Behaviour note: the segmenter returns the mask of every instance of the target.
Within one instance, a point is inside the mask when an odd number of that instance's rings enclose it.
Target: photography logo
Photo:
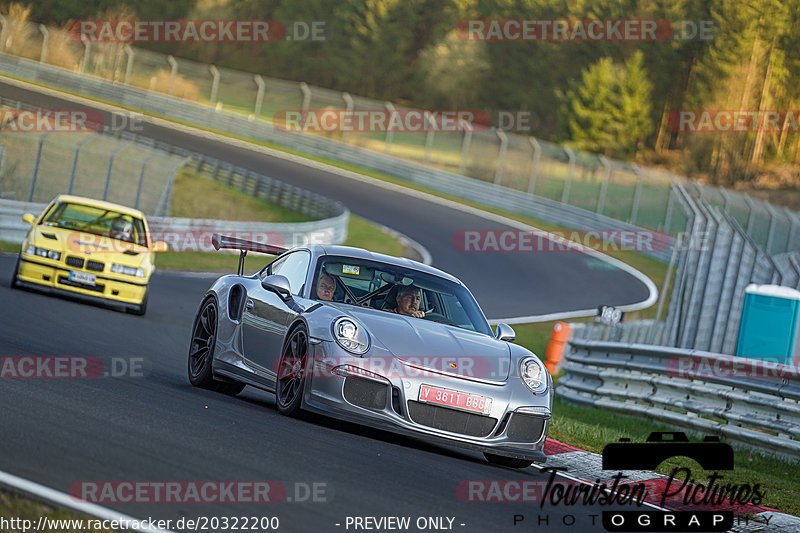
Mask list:
[[[712,471],[705,480],[695,479],[690,469],[685,467],[674,468],[668,477],[660,495],[660,507],[674,506],[697,510],[664,511],[644,510],[603,512],[603,527],[610,532],[725,532],[734,526],[734,516],[731,508],[750,503],[759,505],[765,494],[759,485],[737,485],[725,482],[724,477],[717,471],[732,470],[734,465],[732,448],[715,437],[709,435],[701,442],[690,442],[683,432],[652,432],[644,443],[634,443],[626,438],[605,446],[602,456],[603,470],[653,470],[665,460],[680,456],[695,460],[706,471]]]

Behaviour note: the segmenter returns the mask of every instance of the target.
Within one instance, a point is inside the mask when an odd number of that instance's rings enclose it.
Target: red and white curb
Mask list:
[[[617,471],[602,470],[602,455],[586,451],[548,438],[543,451],[547,456],[546,467],[565,467],[569,476],[591,483],[598,481],[612,483],[612,477]],[[714,506],[713,510],[732,510],[736,516],[747,515],[747,520],[743,517],[735,521],[734,532],[757,531],[781,533],[800,533],[800,518],[780,512],[765,506],[749,504],[745,505]],[[661,494],[668,477],[649,471],[633,471],[625,470],[625,484],[644,483],[651,489],[645,502],[659,506],[661,502],[656,499],[655,494]],[[682,500],[683,492],[668,500],[665,507],[670,510],[712,510],[711,507],[691,506],[685,505]]]

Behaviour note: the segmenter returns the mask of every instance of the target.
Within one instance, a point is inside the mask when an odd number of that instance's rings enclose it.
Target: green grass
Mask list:
[[[592,408],[573,405],[562,400],[556,395],[548,437],[596,453],[601,453],[606,444],[616,442],[622,437],[629,437],[634,442],[643,442],[651,431],[674,431],[675,428],[645,419]],[[800,515],[800,485],[796,482],[800,474],[800,463],[791,464],[776,458],[768,457],[746,450],[734,447],[734,470],[720,472],[723,476],[722,483],[747,484],[759,483],[766,492],[762,505],[793,515]],[[683,466],[692,470],[694,478],[702,484],[706,478],[699,466],[691,459],[680,457],[663,462],[655,471],[667,475],[675,468]]]
[[[310,221],[310,218],[302,214],[265,201],[234,189],[223,184],[184,168],[176,176],[173,188],[169,214],[174,217],[241,221],[282,222],[292,223]]]

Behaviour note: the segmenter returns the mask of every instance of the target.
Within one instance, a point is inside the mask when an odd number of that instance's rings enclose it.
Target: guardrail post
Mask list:
[[[169,208],[171,201],[172,190],[177,171],[188,162],[190,158],[186,157],[181,160],[171,169],[166,189],[163,194],[158,208],[161,212],[161,216],[167,216],[169,212]]]
[[[494,182],[495,185],[501,185],[505,161],[507,151],[508,139],[506,135],[499,127],[495,132],[500,142],[499,152],[497,165],[495,173]]]
[[[798,228],[798,216],[791,210],[787,208],[783,208],[787,217],[790,222],[790,227],[787,244],[787,250],[796,249],[793,244],[797,236]]]
[[[529,142],[532,148],[533,152],[532,166],[528,186],[528,193],[533,194],[535,193],[536,180],[538,175],[538,170],[541,154],[541,147],[538,141],[535,137],[529,137]]]
[[[39,62],[44,64],[46,61],[47,54],[49,42],[50,32],[44,24],[39,24],[39,30],[43,37],[40,55]]]
[[[430,160],[430,156],[435,133],[434,127],[430,127],[426,133],[425,146],[425,153],[424,160],[427,165]]]
[[[754,201],[746,194],[743,197],[746,204],[747,204],[749,211],[746,231],[748,235],[752,235],[752,231],[754,226],[754,214],[756,206]]]
[[[302,101],[301,110],[304,116],[309,111],[312,95],[312,94],[308,86],[305,82],[300,82],[299,86],[302,96]]]
[[[158,152],[154,152],[143,161],[138,182],[136,195],[134,207],[139,210],[140,200],[141,194],[143,186],[143,181],[145,176],[146,168],[149,162],[156,157],[160,155]]]
[[[724,200],[724,209],[726,212],[730,212],[730,208],[731,196],[725,188],[721,187],[718,188],[718,189]]]
[[[256,84],[257,88],[257,92],[254,110],[254,115],[257,119],[260,116],[262,108],[263,101],[265,90],[265,83],[261,75],[256,74],[253,79]]]
[[[640,167],[636,164],[632,164],[631,167],[638,178],[637,183],[634,194],[633,204],[629,221],[629,223],[635,225],[638,214],[639,207],[642,187],[643,185],[643,173]]]
[[[343,92],[342,97],[345,103],[345,116],[347,117],[351,116],[354,110],[354,102],[351,96],[348,92]],[[341,140],[346,143],[349,136],[348,128],[343,128]]]
[[[219,85],[220,77],[220,73],[217,67],[213,64],[208,67],[208,69],[212,76],[212,84],[210,98],[210,104],[213,108],[216,105],[218,96]]]
[[[125,44],[123,49],[127,57],[126,71],[123,84],[130,85],[130,78],[132,73],[134,62],[135,53],[132,48],[129,44]]]
[[[43,146],[46,139],[52,132],[42,133],[39,140],[33,173],[33,176],[31,186],[29,193],[29,197],[28,201],[33,202],[35,190],[37,184],[39,169],[41,161]]]
[[[569,159],[568,172],[563,191],[562,196],[561,203],[566,204],[568,203],[569,196],[576,158],[573,150],[566,146],[562,146]]]
[[[612,169],[610,161],[604,156],[602,155],[598,157],[605,170],[603,180],[601,184],[601,188],[598,199],[596,211],[597,214],[602,214],[607,193],[608,185],[610,181]]]
[[[463,140],[462,138],[461,160],[459,168],[459,174],[464,175],[465,173],[468,155],[472,138],[473,126],[468,122],[461,119],[461,123],[464,133]]]
[[[75,155],[73,159],[70,176],[70,182],[68,188],[68,194],[72,194],[74,189],[74,185],[76,178],[76,174],[77,166],[81,149],[87,144],[100,136],[100,132],[95,132],[84,139],[77,144],[75,150]]]
[[[129,146],[131,146],[127,143],[122,143],[120,146],[112,151],[109,157],[109,164],[107,169],[107,173],[104,190],[103,197],[103,201],[107,200],[109,190],[112,171],[115,158],[117,154]]]
[[[170,80],[168,88],[168,95],[172,96],[174,91],[174,87],[177,76],[178,67],[178,63],[172,55],[167,55],[167,61],[171,69],[170,74]]]
[[[393,133],[392,129],[387,127],[385,139],[385,153],[389,153],[391,148],[393,137]],[[385,109],[391,114],[395,114],[396,110],[395,106],[390,102],[386,101],[388,102],[384,102]],[[387,123],[391,123],[390,119]]]
[[[79,73],[84,74],[86,71],[90,55],[91,46],[91,42],[87,39],[85,35],[81,35],[81,41],[84,46],[84,53],[79,66]]]
[[[777,213],[773,207],[769,202],[763,202],[768,212],[770,217],[768,233],[767,242],[765,247],[768,253],[773,254],[772,248],[774,239],[775,226],[776,218]]]
[[[7,21],[6,16],[0,15],[0,52],[4,52],[5,50],[7,30]]]

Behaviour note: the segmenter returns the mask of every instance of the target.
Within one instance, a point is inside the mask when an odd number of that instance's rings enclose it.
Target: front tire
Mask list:
[[[244,389],[245,385],[241,383],[221,381],[214,379],[212,367],[213,361],[213,355],[216,343],[218,308],[214,298],[208,298],[202,305],[195,318],[192,330],[192,338],[190,342],[188,361],[188,374],[189,380],[193,386],[232,395],[236,395]]]
[[[493,454],[485,451],[484,456],[490,464],[512,468],[516,468],[520,469],[529,467],[532,463],[532,461]]]
[[[15,289],[19,288],[18,279],[19,268],[20,262],[20,258],[18,257],[14,271],[10,280],[10,288]]]
[[[150,289],[146,290],[141,303],[137,306],[130,309],[131,313],[138,316],[142,316],[145,315],[148,304],[149,290]]]
[[[276,403],[278,411],[285,416],[298,417],[302,414],[302,398],[306,382],[305,377],[308,358],[308,336],[306,326],[301,324],[293,330],[284,346],[278,367],[276,387]]]

